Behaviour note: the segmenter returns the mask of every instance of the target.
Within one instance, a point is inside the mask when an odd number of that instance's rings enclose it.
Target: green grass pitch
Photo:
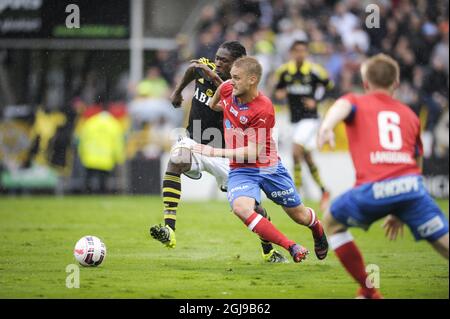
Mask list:
[[[181,202],[177,217],[177,248],[169,250],[151,238],[148,232],[149,226],[162,221],[161,199],[157,197],[130,197],[124,196],[94,197],[21,197],[0,199],[0,298],[250,298],[353,298],[357,287],[341,266],[332,251],[326,260],[318,262],[313,253],[302,264],[267,264],[262,261],[258,238],[230,213],[227,202],[207,202],[203,203]],[[380,222],[374,224],[368,233],[354,228],[352,232],[364,255],[366,263],[375,264],[379,267],[381,291],[386,298],[449,298],[449,264],[425,242],[415,243],[408,229],[403,238],[391,243],[385,238]],[[76,263],[72,253],[76,241],[84,235],[99,236],[107,245],[107,257],[99,268],[80,268],[80,288],[66,288],[66,266]],[[311,249],[313,245],[309,229],[294,224],[279,207],[266,201],[265,205],[279,229],[293,239]],[[448,217],[449,201],[439,201],[440,205]],[[317,204],[307,203],[316,208]]]

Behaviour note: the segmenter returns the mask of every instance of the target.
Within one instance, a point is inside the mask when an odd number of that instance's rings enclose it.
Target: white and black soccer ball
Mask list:
[[[95,267],[100,265],[104,260],[106,256],[106,247],[104,243],[97,237],[93,236],[83,236],[76,244],[74,250],[74,255],[77,261],[83,266],[88,266]]]

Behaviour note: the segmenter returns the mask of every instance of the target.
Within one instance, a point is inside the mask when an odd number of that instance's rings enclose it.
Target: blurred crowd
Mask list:
[[[273,74],[278,67],[289,60],[289,49],[294,40],[305,40],[309,42],[310,59],[324,66],[336,85],[329,98],[335,98],[349,91],[361,90],[359,66],[366,57],[380,52],[387,53],[398,60],[401,70],[401,84],[397,92],[397,97],[412,108],[421,117],[423,124],[426,156],[448,157],[449,45],[449,2],[442,0],[433,1],[421,0],[314,0],[220,0],[204,6],[198,14],[194,35],[181,33],[176,36],[177,48],[173,50],[159,50],[146,54],[145,77],[138,83],[129,83],[127,71],[119,77],[106,101],[102,95],[105,81],[89,73],[84,82],[79,80],[81,88],[70,100],[66,113],[70,125],[66,132],[75,132],[75,139],[79,146],[80,125],[90,118],[107,110],[119,123],[127,140],[124,150],[127,160],[138,157],[157,158],[170,149],[171,141],[170,132],[175,128],[185,126],[189,105],[193,92],[188,88],[183,92],[184,100],[183,108],[177,109],[172,107],[170,99],[171,91],[183,75],[191,59],[205,57],[214,60],[215,53],[222,42],[232,40],[240,40],[247,49],[248,54],[257,57],[263,66],[262,90],[271,97],[273,92]],[[67,147],[67,142],[60,142],[62,148]],[[29,164],[29,155],[24,163]]]
[[[168,89],[180,78],[190,59],[204,57],[214,60],[215,52],[223,41],[240,40],[247,49],[249,54],[257,57],[262,64],[264,71],[261,88],[270,96],[273,91],[271,78],[277,68],[289,60],[289,48],[294,40],[305,40],[309,42],[310,58],[325,67],[336,84],[334,98],[351,90],[360,90],[359,65],[366,57],[381,52],[389,54],[398,60],[401,70],[401,85],[397,93],[397,97],[412,108],[423,119],[426,142],[432,143],[433,136],[440,136],[434,131],[441,126],[440,121],[448,124],[449,46],[448,1],[400,0],[361,1],[357,0],[319,0],[315,1],[299,0],[222,0],[218,6],[206,5],[199,14],[195,38],[180,33],[177,39],[179,47],[173,51],[157,51],[149,69],[147,79],[139,84],[136,94],[141,95],[139,87],[148,81],[162,81]]]

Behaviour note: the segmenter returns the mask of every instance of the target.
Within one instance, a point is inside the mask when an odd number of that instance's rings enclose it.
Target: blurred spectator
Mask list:
[[[199,19],[197,23],[197,31],[199,32],[203,32],[207,30],[212,24],[214,22],[217,15],[216,9],[213,5],[207,4],[201,10]]]
[[[434,152],[438,158],[442,158],[449,157],[449,111],[448,107],[447,107],[436,126],[435,131],[436,140],[435,143]]]
[[[343,37],[343,40],[344,44],[349,51],[359,51],[365,53],[367,53],[369,49],[370,45],[370,40],[366,32],[362,30],[361,26],[356,26]]]
[[[360,22],[357,16],[355,16],[352,12],[348,11],[343,1],[337,3],[335,9],[335,13],[330,19],[330,23],[334,26],[345,43],[348,39],[356,28],[360,26]]]
[[[169,93],[169,86],[166,80],[162,76],[159,67],[155,66],[151,66],[147,73],[147,77],[138,84],[136,90],[134,99],[129,103],[128,107],[132,122],[133,129],[139,129],[146,122],[152,123],[157,121],[160,117],[164,117],[168,120],[175,124],[180,122],[182,110],[175,110],[172,106],[168,97]]]
[[[433,131],[435,126],[437,123],[444,107],[448,104],[448,93],[449,87],[448,78],[443,63],[437,57],[433,59],[431,68],[424,78],[422,90],[423,90],[424,100],[428,110],[427,122],[425,128],[428,131]]]
[[[177,57],[175,53],[168,50],[158,50],[156,53],[156,61],[155,65],[159,68],[162,76],[165,80],[170,86],[173,84],[173,76],[176,72],[178,65]]]
[[[400,71],[401,81],[408,81],[410,82],[413,76],[413,71],[416,61],[414,53],[411,49],[407,37],[401,36],[398,41],[395,47],[394,52],[394,57],[398,62],[400,67]]]
[[[138,84],[136,90],[136,95],[140,97],[151,98],[162,98],[168,96],[169,86],[167,82],[161,75],[161,70],[156,66],[152,66],[148,69],[146,78],[139,83]]]
[[[285,19],[280,20],[278,24],[278,28],[280,32],[278,34],[275,41],[276,46],[278,55],[280,59],[278,64],[285,60],[289,58],[289,51],[290,47],[295,40],[307,41],[308,39],[306,32],[300,29],[296,29],[292,21],[287,18],[283,18]]]
[[[124,132],[119,122],[105,109],[103,111],[87,119],[84,123],[80,130],[79,139],[78,150],[81,162],[86,170],[86,190],[90,193],[107,193],[107,180],[113,171],[116,165],[123,163],[125,158],[124,145]],[[106,103],[100,103],[105,107]]]
[[[447,21],[441,24],[441,30],[442,37],[439,43],[436,45],[432,54],[432,60],[436,59],[435,58],[440,60],[444,65],[447,75],[448,78],[449,74],[449,38],[448,21]]]

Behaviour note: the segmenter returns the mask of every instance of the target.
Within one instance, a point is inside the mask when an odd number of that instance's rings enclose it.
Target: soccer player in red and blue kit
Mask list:
[[[347,228],[352,227],[360,227],[367,230],[372,223],[381,218],[388,216],[384,225],[389,236],[394,239],[402,228],[403,223],[409,226],[416,240],[425,239],[443,256],[448,259],[449,249],[448,221],[424,187],[420,166],[422,151],[419,119],[411,109],[393,98],[393,93],[399,82],[399,67],[396,61],[384,54],[378,54],[361,65],[361,73],[366,94],[362,95],[348,94],[337,100],[327,113],[318,134],[318,144],[320,148],[327,143],[334,147],[334,137],[333,130],[339,122],[345,121],[350,151],[356,173],[356,184],[352,189],[334,200],[324,219],[325,228],[329,236],[330,245],[345,268],[360,285],[356,297],[377,299],[382,297],[379,291],[375,288],[367,277],[362,256]]]
[[[280,161],[272,134],[275,123],[274,109],[271,100],[258,91],[258,86],[262,72],[262,68],[258,61],[251,57],[242,57],[234,62],[231,72],[231,80],[225,82],[219,87],[210,103],[210,107],[217,111],[223,111],[224,119],[225,149],[199,144],[193,147],[193,151],[207,156],[230,158],[230,170],[228,184],[228,199],[233,211],[247,226],[251,230],[266,240],[281,246],[289,251],[295,262],[300,262],[306,258],[308,250],[289,239],[283,234],[267,219],[254,211],[255,203],[261,203],[261,189],[273,201],[282,206],[285,211],[296,223],[307,226],[312,230],[315,246],[315,252],[318,259],[325,259],[328,249],[328,243],[320,221],[313,210],[303,205],[292,179]]]

